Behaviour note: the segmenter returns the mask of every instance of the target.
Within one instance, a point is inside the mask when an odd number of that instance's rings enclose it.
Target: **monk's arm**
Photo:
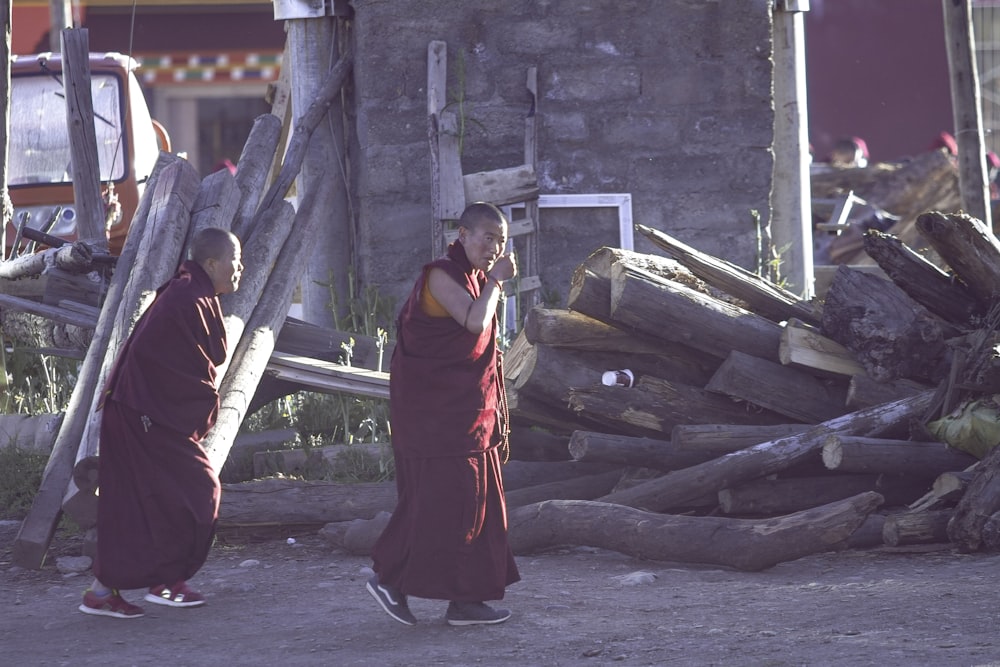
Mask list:
[[[483,332],[490,324],[495,313],[502,290],[500,282],[490,278],[478,298],[473,300],[470,294],[460,285],[442,270],[433,267],[428,274],[428,286],[432,295],[445,310],[451,315],[453,319],[472,333],[478,334]]]

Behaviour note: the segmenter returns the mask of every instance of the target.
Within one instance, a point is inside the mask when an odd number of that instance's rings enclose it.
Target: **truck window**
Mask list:
[[[66,119],[66,108],[61,76],[46,72],[37,74],[13,76],[11,86],[11,108],[9,156],[9,185],[48,184],[71,183],[70,150]],[[123,141],[124,112],[120,79],[114,75],[92,74],[92,90],[101,181],[119,181],[126,176],[126,158]]]

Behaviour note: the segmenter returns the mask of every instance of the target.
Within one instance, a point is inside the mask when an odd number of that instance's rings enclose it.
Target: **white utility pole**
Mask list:
[[[773,29],[774,35],[774,160],[771,197],[771,225],[773,244],[780,257],[780,275],[786,281],[785,288],[805,299],[813,298],[814,292],[813,247],[807,106],[806,63],[804,41],[804,12],[809,11],[809,0],[775,0]]]

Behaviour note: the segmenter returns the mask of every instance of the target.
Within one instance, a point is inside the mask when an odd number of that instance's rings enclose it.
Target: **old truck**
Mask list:
[[[77,214],[74,207],[69,134],[67,127],[61,56],[54,52],[25,56],[15,56],[11,66],[11,115],[9,136],[8,185],[15,213],[6,233],[7,257],[17,236],[17,226],[22,224],[68,241],[77,239]],[[102,194],[108,206],[117,198],[121,211],[108,216],[106,229],[110,254],[119,255],[140,198],[161,150],[170,150],[169,137],[161,125],[152,119],[134,71],[137,65],[134,59],[119,53],[92,53],[89,60]]]

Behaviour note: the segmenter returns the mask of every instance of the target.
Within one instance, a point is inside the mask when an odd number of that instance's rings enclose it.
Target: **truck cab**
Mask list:
[[[17,225],[27,216],[25,225],[69,241],[78,239],[71,171],[70,143],[60,53],[43,53],[29,56],[15,56],[12,62],[8,172],[8,185],[15,215],[6,235],[8,245],[15,239]],[[171,150],[166,130],[152,119],[135,74],[136,60],[118,53],[92,54],[89,61],[102,195],[107,206],[114,196],[120,205],[120,214],[112,217],[106,229],[110,254],[119,255],[137,206],[161,150]]]

